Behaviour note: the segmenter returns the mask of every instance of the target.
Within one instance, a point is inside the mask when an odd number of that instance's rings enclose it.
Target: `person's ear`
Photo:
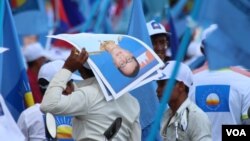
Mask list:
[[[178,88],[181,92],[185,91],[186,88],[184,83],[181,81],[177,83],[178,87]]]

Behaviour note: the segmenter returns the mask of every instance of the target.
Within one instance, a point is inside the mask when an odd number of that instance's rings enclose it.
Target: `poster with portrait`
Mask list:
[[[110,100],[114,99],[112,95],[105,85],[104,84],[99,76],[96,72],[95,69],[94,70],[92,66],[94,65],[90,65],[90,67],[92,70],[98,82],[103,93],[106,100],[106,101],[110,101]],[[92,63],[90,59],[89,61],[89,64],[92,64],[93,62]]]
[[[101,80],[102,82],[111,94],[115,100],[116,99],[125,93],[128,92],[138,85],[164,65],[162,61],[154,52],[150,47],[143,42],[138,39],[131,36],[119,34],[103,34],[81,33],[76,34],[62,34],[50,36],[49,37],[65,40],[75,46],[79,50],[85,48],[89,53],[89,57],[88,62],[91,67]]]

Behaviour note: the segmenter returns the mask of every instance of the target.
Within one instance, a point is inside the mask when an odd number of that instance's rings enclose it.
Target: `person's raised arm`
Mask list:
[[[41,104],[41,110],[44,112],[49,112],[53,114],[69,114],[73,115],[78,113],[78,112],[82,111],[81,109],[85,107],[83,99],[84,100],[85,99],[83,93],[78,91],[74,91],[73,93],[68,96],[63,96],[63,92],[66,88],[67,84],[71,77],[72,73],[73,72],[77,70],[86,62],[88,58],[88,54],[85,50],[85,49],[81,50],[81,52],[77,52],[76,49],[72,49],[70,56],[67,58],[64,64],[62,69],[58,72],[55,75],[50,82],[50,83],[46,91]],[[75,103],[78,103],[78,106],[75,106]]]
[[[83,67],[83,64],[86,63],[86,62],[88,58],[88,52],[83,48],[80,53],[77,49],[74,48],[74,50],[73,48],[70,55],[65,62],[64,66],[62,67],[64,68],[72,72],[72,73],[76,71],[77,70],[78,70]]]

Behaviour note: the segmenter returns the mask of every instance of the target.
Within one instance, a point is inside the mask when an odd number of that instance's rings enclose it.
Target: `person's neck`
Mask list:
[[[188,97],[184,96],[182,96],[180,97],[174,101],[170,102],[169,103],[170,109],[172,110],[172,114],[174,115],[182,104],[186,99]],[[186,94],[181,94],[184,95]]]

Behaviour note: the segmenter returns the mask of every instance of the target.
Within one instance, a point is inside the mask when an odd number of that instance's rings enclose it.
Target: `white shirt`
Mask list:
[[[24,134],[25,138],[26,141],[42,141],[46,139],[45,134],[45,126],[43,117],[43,113],[40,110],[40,104],[36,104],[32,106],[23,111],[20,116],[17,123],[23,134]]]
[[[250,105],[250,79],[245,76],[227,69],[226,70],[216,71],[211,71],[205,70],[198,73],[194,75],[194,89],[190,93],[190,97],[202,110],[206,112],[212,124],[212,133],[213,141],[221,141],[222,135],[221,131],[222,125],[229,124],[243,124],[242,120],[247,119],[247,111]]]
[[[80,88],[76,89],[73,93],[67,96],[63,96],[62,92],[64,88],[65,90],[66,84],[72,73],[69,70],[63,69],[57,73],[51,81],[44,96],[41,106],[41,110],[55,114],[61,114],[74,116],[73,121],[73,138],[77,140],[77,141],[89,139],[101,141],[105,138],[103,135],[104,132],[118,116],[122,118],[122,124],[120,129],[117,134],[112,141],[141,141],[141,130],[139,120],[139,111],[140,113],[139,105],[136,99],[129,94],[125,94],[117,99],[107,102],[96,79],[95,78],[85,79],[82,84]]]
[[[180,141],[212,141],[211,132],[211,124],[206,114],[196,105],[187,98],[178,109],[175,114],[171,119],[172,111],[170,108],[165,112],[163,120],[161,126],[161,134],[164,141],[174,141],[178,139]]]
[[[11,114],[8,109],[3,98],[2,97],[1,93],[0,95],[0,140],[3,141],[23,141],[25,140],[23,135],[17,125]]]
[[[20,116],[18,120],[18,125],[22,132],[25,136],[25,140],[28,141],[43,141],[46,139],[45,130],[45,125],[44,120],[45,122],[44,115],[40,109],[40,104],[36,104],[32,106],[23,111]],[[62,139],[73,140],[72,137],[72,128],[71,117],[67,116],[55,116],[56,123],[57,129],[57,139]]]

